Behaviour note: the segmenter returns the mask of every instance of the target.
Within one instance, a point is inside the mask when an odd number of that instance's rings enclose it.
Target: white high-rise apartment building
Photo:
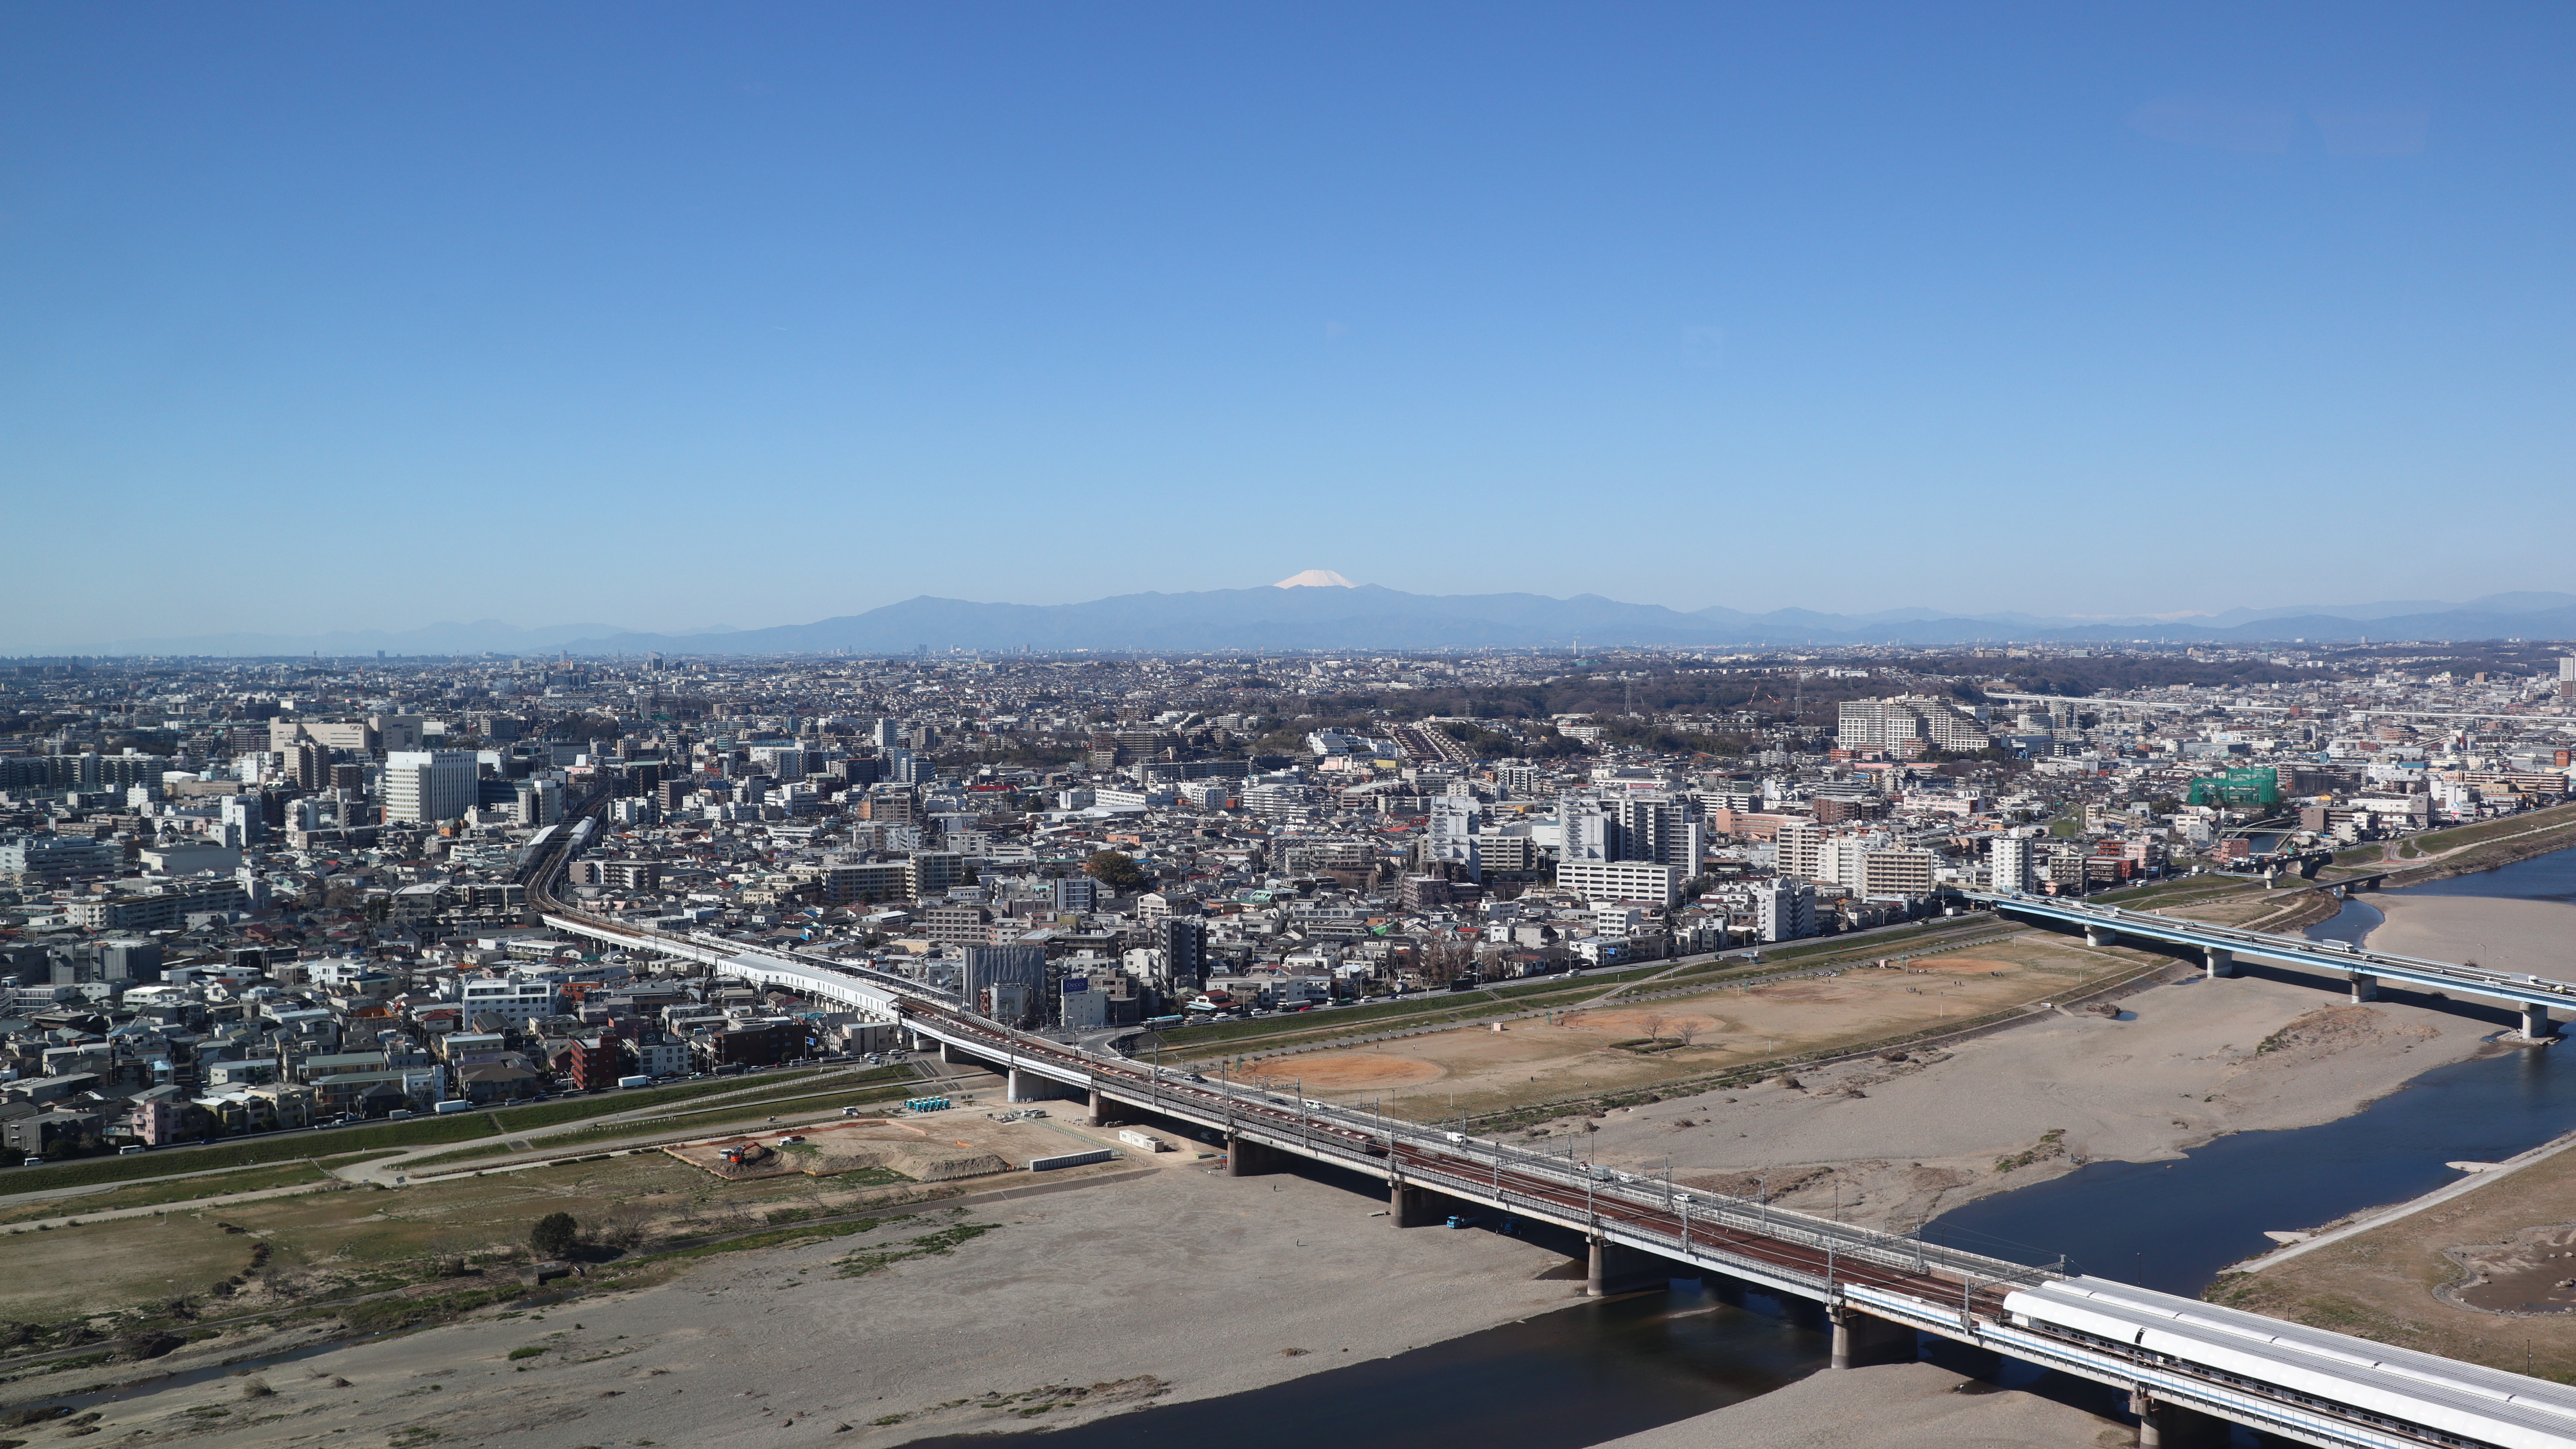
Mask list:
[[[1780,825],[1775,837],[1776,867],[1781,875],[1809,879],[1818,879],[1821,870],[1823,846],[1828,838],[1823,827],[1809,821],[1792,821]]]
[[[478,758],[474,751],[397,751],[388,754],[383,774],[384,818],[386,822],[436,823],[460,818],[477,803]]]
[[[1988,877],[1990,889],[2001,891],[2027,891],[2032,881],[2032,841],[2027,837],[2007,836],[1991,840],[1989,847]]]
[[[1947,700],[1931,696],[1901,696],[1892,698],[1843,702],[1838,709],[1837,744],[1842,748],[1870,752],[1897,750],[1912,741],[1920,740],[1942,749],[1970,752],[1986,750],[1993,741],[1982,723]]]
[[[1931,851],[1916,848],[1884,847],[1862,853],[1857,877],[1849,885],[1864,898],[1914,897],[1929,895],[1933,890],[1935,858]]]
[[[1838,836],[1825,838],[1819,845],[1812,879],[1839,885],[1864,898],[1925,895],[1931,893],[1935,860],[1931,851],[1892,846],[1883,841],[1859,836]]]
[[[1481,807],[1473,795],[1441,795],[1431,798],[1426,856],[1429,861],[1466,866],[1471,879],[1482,881],[1481,862],[1474,844],[1481,831]]]
[[[1557,865],[1557,886],[1588,901],[1645,901],[1667,909],[1678,903],[1680,876],[1674,867],[1650,862],[1563,860]]]
[[[1646,861],[1672,866],[1683,880],[1698,875],[1705,853],[1706,831],[1693,799],[1660,795],[1604,800],[1583,794],[1560,797],[1561,861]]]
[[[1816,881],[1838,884],[1857,891],[1859,887],[1864,857],[1869,847],[1865,840],[1856,836],[1836,836],[1823,839],[1818,848],[1815,867],[1811,872],[1799,872]]]
[[[531,780],[520,785],[516,793],[518,820],[521,825],[538,826],[558,823],[561,814],[562,790],[559,782],[552,780]]]
[[[1616,858],[1613,820],[1601,801],[1586,797],[1569,795],[1560,797],[1558,808],[1562,834],[1559,856],[1561,861],[1608,861]]]
[[[1617,855],[1621,859],[1653,861],[1674,866],[1686,880],[1699,874],[1705,852],[1705,830],[1695,799],[1659,795],[1624,798],[1615,803],[1622,837]]]

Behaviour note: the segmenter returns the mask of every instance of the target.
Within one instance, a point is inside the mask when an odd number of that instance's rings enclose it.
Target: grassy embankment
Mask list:
[[[2400,887],[2485,870],[2576,846],[2576,805],[2564,805],[2404,838],[2402,844],[2414,845],[2422,856],[2455,851],[2449,857],[2406,868],[2402,859],[2387,884]]]
[[[2205,875],[2180,877],[2136,887],[2097,893],[2085,898],[2089,903],[2111,905],[2125,909],[2144,910],[2182,904],[2192,904],[2248,892],[2261,893],[2264,884],[2257,878],[2239,876]]]
[[[747,1081],[737,1078],[633,1091],[317,1132],[292,1132],[126,1156],[103,1157],[11,1171],[0,1177],[0,1197],[64,1187],[81,1187],[190,1173],[219,1172],[322,1157],[345,1159],[355,1155],[511,1135],[595,1116],[642,1111],[729,1093],[745,1093],[744,1100],[765,1100],[781,1090],[810,1091],[819,1072],[807,1070]],[[842,1075],[843,1086],[858,1087],[907,1075],[908,1068],[888,1067]]]
[[[918,1184],[886,1171],[730,1183],[658,1154],[554,1165],[504,1177],[463,1177],[370,1199],[377,1212],[355,1211],[334,1192],[228,1204],[220,1214],[182,1211],[53,1230],[45,1243],[54,1271],[0,1284],[1,1382],[129,1359],[128,1336],[162,1333],[255,1354],[306,1341],[273,1337],[279,1331],[334,1322],[336,1332],[369,1333],[446,1321],[532,1292],[511,1279],[534,1220],[553,1211],[570,1211],[585,1229],[589,1281],[546,1288],[541,1299],[659,1282],[704,1256],[865,1233],[871,1217],[891,1226],[928,1204],[970,1192],[966,1184]]]
[[[847,1088],[818,1094],[800,1090],[788,1095],[760,1097],[639,1122],[604,1124],[552,1135],[529,1144],[497,1139],[418,1158],[405,1164],[406,1171],[525,1152],[574,1153],[586,1147],[640,1137],[671,1138],[703,1136],[763,1124],[768,1116],[830,1107],[895,1103],[920,1093],[923,1085],[915,1081],[851,1093]]]

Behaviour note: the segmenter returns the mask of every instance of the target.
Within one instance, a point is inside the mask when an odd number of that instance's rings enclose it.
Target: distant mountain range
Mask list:
[[[199,655],[538,653],[744,655],[810,653],[888,654],[923,649],[1164,651],[1595,646],[1744,647],[1871,645],[1935,646],[1978,643],[2345,643],[2374,640],[2576,639],[2576,593],[2508,593],[2463,602],[2403,601],[2248,610],[2160,619],[1947,614],[1924,608],[1845,616],[1792,608],[1756,614],[1715,606],[1690,613],[1585,595],[1563,600],[1527,593],[1433,596],[1342,583],[1172,593],[1144,593],[1065,605],[995,604],[923,596],[857,614],[786,626],[648,634],[589,624],[522,629],[500,623],[440,624],[406,632],[354,631],[307,637],[251,634],[120,641],[81,653]]]

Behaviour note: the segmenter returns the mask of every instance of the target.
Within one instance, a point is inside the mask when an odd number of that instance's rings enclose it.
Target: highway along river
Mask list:
[[[1474,1443],[1485,1449],[1576,1449],[1740,1402],[1823,1367],[1827,1344],[1819,1326],[1763,1295],[1713,1294],[1692,1283],[1670,1291],[1586,1304],[1391,1357],[1340,1368],[1247,1393],[1123,1414],[1045,1435],[1042,1449],[1118,1449],[1222,1443],[1229,1449],[1410,1449],[1428,1443]],[[1970,1205],[1933,1222],[1927,1237],[2032,1263],[2067,1255],[2074,1267],[2176,1293],[2196,1294],[2223,1266],[2270,1247],[2264,1230],[2308,1228],[2364,1207],[2400,1201],[2456,1179],[2444,1161],[2502,1159],[2576,1127],[2576,1044],[2439,1068],[2354,1116],[2312,1128],[2224,1137],[2176,1163],[2094,1163],[2060,1179]],[[2576,851],[2417,888],[2451,894],[2576,899]],[[1987,1376],[2117,1414],[2117,1400],[2092,1386],[2011,1363]],[[2309,935],[2358,941],[2381,915],[2357,901]],[[914,1441],[927,1449],[996,1449],[1030,1436],[977,1435]]]

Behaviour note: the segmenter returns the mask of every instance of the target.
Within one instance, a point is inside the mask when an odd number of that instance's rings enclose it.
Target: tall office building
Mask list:
[[[1162,956],[1164,981],[1158,984],[1170,991],[1202,989],[1210,973],[1207,926],[1204,920],[1189,917],[1167,916],[1154,925],[1154,936]]]
[[[259,792],[248,792],[221,798],[219,824],[225,845],[235,849],[247,848],[259,842],[266,834],[264,798]]]
[[[387,823],[435,823],[461,818],[477,801],[478,760],[474,751],[396,751],[388,754],[384,772],[384,818]]]
[[[553,780],[531,780],[518,783],[515,793],[515,801],[518,823],[529,826],[539,826],[557,823],[560,817],[561,805],[561,784]]]

